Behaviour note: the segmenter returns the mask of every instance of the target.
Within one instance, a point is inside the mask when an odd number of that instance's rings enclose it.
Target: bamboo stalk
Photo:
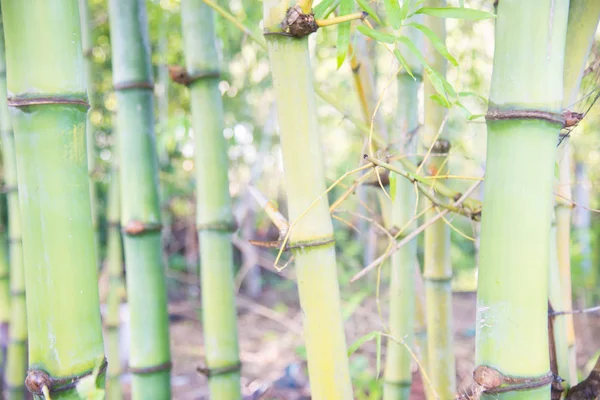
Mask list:
[[[90,193],[92,217],[95,235],[96,254],[99,255],[99,235],[97,195],[96,182],[96,156],[94,127],[91,121],[91,115],[97,108],[96,93],[94,79],[93,44],[92,27],[92,17],[89,5],[88,0],[79,0],[79,10],[81,29],[81,37],[82,49],[85,62],[85,75],[86,87],[90,108],[87,115],[86,126],[86,148],[88,163],[88,174],[90,181]]]
[[[112,152],[112,165],[111,178],[108,191],[107,220],[108,227],[107,238],[107,252],[106,265],[109,277],[109,290],[106,301],[107,311],[105,322],[106,333],[107,353],[109,364],[107,371],[107,398],[113,400],[119,400],[123,398],[123,392],[120,380],[122,372],[121,362],[120,331],[120,309],[125,297],[125,284],[123,278],[123,254],[120,217],[121,213],[120,206],[120,178],[117,145],[113,145]]]
[[[450,247],[450,230],[444,220],[438,220],[425,231],[424,256],[424,273],[426,300],[427,334],[428,338],[427,359],[428,370],[433,388],[442,399],[451,399],[456,391],[456,371],[453,344],[452,317],[452,290],[451,286],[452,274]],[[427,162],[428,174],[433,176],[447,174],[447,155],[451,145],[446,139],[442,139],[445,135],[444,129],[447,111],[431,98],[436,92],[429,79],[424,82],[424,141],[427,147],[431,146],[431,156]],[[442,76],[446,77],[447,61],[428,40],[425,47],[425,55],[430,66]],[[446,39],[446,28],[444,19],[429,16],[425,16],[424,21],[426,26],[430,28],[443,43]],[[446,0],[427,0],[425,6],[429,7],[446,7]],[[428,218],[434,217],[438,211],[434,209],[426,214]]]
[[[290,238],[290,245],[304,245],[293,250],[296,265],[300,300],[304,315],[304,327],[310,384],[313,399],[322,400],[349,399],[353,397],[340,307],[339,288],[337,279],[335,247],[331,244],[314,245],[333,238],[333,229],[326,196],[321,196],[325,191],[323,160],[319,139],[314,93],[307,38],[296,39],[281,35],[272,34],[266,36],[280,127],[289,214],[289,220],[293,225]],[[264,0],[264,26],[271,32],[281,32],[280,24],[284,19],[290,4],[287,0]],[[306,212],[315,199],[319,199],[315,206]]]
[[[525,2],[514,0],[501,0],[496,21],[496,44],[487,124],[488,128],[485,197],[481,228],[480,267],[478,278],[476,360],[475,380],[486,388],[487,398],[510,399],[547,400],[550,396],[548,348],[548,279],[552,206],[553,167],[556,154],[556,144],[562,121],[553,119],[552,113],[560,112],[562,103],[564,51],[567,22],[568,0],[533,0]],[[520,110],[540,110],[539,119],[524,119]],[[523,391],[523,378],[537,383],[538,387]],[[505,384],[507,392],[494,394],[500,382]]]
[[[593,41],[600,16],[600,2],[592,0],[579,0],[570,3],[565,51],[563,102],[563,108],[569,108],[577,101],[581,81]],[[572,206],[557,203],[556,208],[556,246],[560,275],[560,286],[563,298],[563,306],[567,309],[573,309],[571,277],[571,228]],[[571,187],[572,163],[572,151],[569,137],[566,137],[561,145],[558,157],[559,167],[559,183],[556,189],[557,194],[570,202],[572,198]],[[567,382],[567,386],[572,386],[578,382],[577,376],[575,335],[572,315],[565,315],[566,323],[569,358],[569,370],[559,371],[561,375]]]
[[[222,133],[224,127],[222,98],[218,87],[219,79],[219,66],[212,9],[199,0],[183,0],[181,5],[183,33],[187,74],[195,80],[190,83],[191,109],[195,141],[197,185],[197,224],[200,246],[204,341],[206,345],[206,365],[211,399],[241,399],[240,378],[240,368],[235,301],[233,253],[231,231],[235,229],[229,190],[227,145]]]
[[[415,320],[416,307],[415,274],[419,273],[417,266],[417,241],[412,241],[391,256],[391,270],[389,294],[390,300],[389,329],[393,337],[402,338],[409,347],[415,346],[415,334],[420,345],[426,343],[425,321]],[[405,70],[398,75],[398,106],[396,124],[390,135],[390,142],[398,155],[415,154],[417,141],[412,135],[419,126],[419,114],[418,93],[421,83],[421,69],[418,62],[409,57],[408,61],[417,79],[413,79]],[[412,379],[412,357],[408,350],[397,342],[388,339],[385,369],[384,400],[401,399],[409,399]],[[416,196],[413,184],[394,173],[396,180],[391,209],[391,226],[400,229],[405,228],[410,231],[415,229],[417,221],[413,219],[416,208]],[[422,38],[416,34],[416,30],[410,30],[408,33],[415,46],[422,47]],[[414,162],[414,157],[408,158]],[[423,314],[418,312],[419,318]]]
[[[110,25],[113,61],[113,80],[117,97],[117,127],[119,142],[121,185],[121,223],[124,236],[125,262],[127,273],[126,283],[131,320],[130,370],[132,374],[132,399],[167,399],[171,397],[170,380],[171,359],[169,344],[169,326],[161,241],[161,218],[158,189],[157,157],[155,145],[153,79],[150,58],[145,1],[139,0],[110,0],[109,5]]]
[[[27,329],[25,295],[25,281],[23,263],[22,240],[17,183],[16,158],[13,131],[6,99],[6,74],[1,74],[0,79],[0,109],[0,132],[2,139],[2,152],[4,164],[4,184],[7,192],[9,233],[8,237],[10,261],[10,282],[11,302],[10,329],[8,334],[9,340],[6,362],[6,367],[4,372],[5,394],[7,399],[23,399],[25,395],[24,379],[27,368]],[[6,67],[3,25],[0,29],[0,70],[5,71]]]
[[[29,347],[29,370],[26,386],[41,399],[41,385],[56,399],[80,399],[76,387],[59,392],[60,384],[52,384],[50,378],[71,378],[76,380],[104,364],[104,357],[97,280],[97,273],[84,133],[88,100],[85,91],[78,4],[75,0],[64,1],[52,0],[43,2],[3,0],[2,5],[6,40],[7,80],[11,115],[14,128],[23,243]],[[104,369],[100,368],[97,384],[103,384]]]

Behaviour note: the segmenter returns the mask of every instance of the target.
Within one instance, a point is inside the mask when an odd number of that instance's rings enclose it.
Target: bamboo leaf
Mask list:
[[[403,18],[402,15],[402,10],[399,4],[399,0],[384,0],[384,4],[385,8],[389,21],[390,25],[395,29],[399,29],[402,25]]]
[[[463,97],[471,96],[475,97],[479,100],[484,104],[487,105],[488,103],[488,99],[474,92],[468,91],[460,91],[462,92],[458,92],[458,96]]]
[[[378,336],[380,336],[380,332],[376,331],[367,334],[357,339],[349,346],[348,351],[348,356],[350,356],[355,352],[365,343],[376,338]]]
[[[402,20],[405,20],[409,12],[409,8],[412,2],[412,0],[403,0],[401,11]]]
[[[370,6],[366,0],[357,0],[357,2],[360,8],[364,11],[368,13],[370,17],[374,19],[378,24],[382,24],[381,20],[380,19],[373,8]]]
[[[339,3],[339,0],[323,0],[315,7],[314,7],[313,11],[316,19],[323,19],[327,17],[328,16],[328,12],[327,11],[331,9],[332,10],[336,8]]]
[[[412,72],[412,70],[399,50],[400,49],[394,49],[394,54],[400,63],[404,68],[406,72],[407,73],[414,79],[416,79]]]
[[[345,60],[347,55],[350,41],[350,22],[345,22],[338,25],[337,34],[337,68],[339,69]],[[339,12],[340,16],[343,16],[352,13],[354,8],[354,4],[353,0],[340,0]]]
[[[466,119],[469,121],[471,121],[482,117],[486,115],[484,114],[473,114],[468,110],[466,106],[465,106],[459,101],[457,101],[454,103],[464,111],[466,115]]]
[[[449,7],[431,8],[427,7],[423,7],[414,12],[417,14],[424,14],[436,17],[443,18],[449,18],[470,20],[475,21],[487,19],[497,17],[493,14],[485,11],[465,8]]]
[[[372,29],[364,25],[358,25],[357,30],[366,36],[371,38],[379,42],[393,44],[398,41],[398,37],[394,35],[381,32]]]
[[[440,54],[455,66],[458,66],[458,62],[456,60],[449,52],[446,46],[442,40],[430,29],[422,24],[416,23],[409,23],[408,25],[413,27],[421,31],[429,40]]]

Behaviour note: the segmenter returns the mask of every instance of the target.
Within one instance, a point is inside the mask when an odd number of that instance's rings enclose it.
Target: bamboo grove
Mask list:
[[[1,0],[0,41],[0,347],[1,397],[9,399],[151,399],[206,398],[217,400],[289,398],[414,400],[487,399],[592,399],[600,397],[600,347],[594,340],[599,311],[597,228],[598,122],[594,104],[600,96],[600,2],[593,0],[265,0],[258,2],[199,0]]]

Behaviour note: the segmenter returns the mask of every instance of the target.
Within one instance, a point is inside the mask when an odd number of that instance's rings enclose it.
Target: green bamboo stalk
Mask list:
[[[117,400],[123,399],[123,393],[120,380],[122,372],[120,357],[120,308],[124,299],[123,262],[123,255],[120,217],[121,213],[120,206],[120,180],[117,145],[113,145],[112,154],[113,158],[107,212],[108,231],[107,236],[107,253],[106,266],[109,276],[109,290],[106,301],[107,311],[105,322],[106,331],[107,355],[109,362],[107,373],[107,398]]]
[[[426,309],[428,345],[427,352],[427,366],[433,389],[441,399],[452,399],[456,392],[456,374],[453,344],[452,315],[452,290],[451,286],[452,274],[450,247],[450,230],[444,220],[439,220],[425,230],[424,249],[424,274],[426,298]],[[425,101],[424,138],[427,147],[432,146],[432,157],[426,162],[430,175],[443,174],[447,172],[447,154],[450,148],[449,142],[443,138],[436,139],[446,117],[446,110],[430,98],[436,92],[430,81],[426,80],[424,86],[424,97]],[[446,76],[447,62],[429,41],[425,45],[427,59],[432,68],[442,76]],[[445,19],[425,16],[425,24],[444,42],[446,37]],[[429,0],[424,4],[428,7],[446,7],[446,0]],[[425,214],[429,218],[434,217],[439,211],[434,209]]]
[[[88,174],[90,181],[90,193],[92,217],[95,235],[96,254],[99,254],[98,214],[96,180],[96,157],[94,128],[91,119],[92,112],[97,109],[96,93],[94,79],[93,45],[92,26],[92,18],[88,0],[79,0],[79,10],[81,29],[81,37],[82,49],[85,62],[85,73],[86,87],[90,108],[87,115],[86,124],[86,148],[88,163]]]
[[[304,245],[293,250],[296,265],[300,300],[304,315],[304,327],[312,398],[318,400],[352,399],[352,393],[341,311],[336,266],[335,246],[330,241],[333,236],[333,228],[326,196],[321,196],[325,191],[323,160],[319,139],[316,108],[307,37],[298,39],[275,34],[266,36],[280,128],[287,192],[287,198],[290,222],[294,223],[290,237],[290,245]],[[281,31],[280,24],[284,19],[290,4],[287,0],[264,0],[264,26],[271,32]],[[319,199],[311,210],[306,212],[315,199]],[[323,245],[315,245],[318,241]]]
[[[391,256],[391,270],[389,294],[390,300],[389,329],[392,336],[403,339],[407,346],[414,347],[415,341],[415,314],[416,306],[415,275],[418,271],[417,266],[417,241],[412,241]],[[390,135],[390,142],[398,154],[416,154],[417,140],[415,132],[419,125],[419,111],[418,94],[421,84],[421,70],[417,61],[409,58],[414,76],[418,79],[414,79],[403,70],[398,78],[398,106],[396,124]],[[387,344],[387,352],[385,368],[384,400],[409,399],[412,379],[411,365],[413,360],[407,348],[396,341],[389,340]],[[416,196],[413,185],[406,179],[396,175],[391,210],[391,225],[396,228],[410,231],[416,228],[416,220],[406,226],[415,216]],[[411,30],[407,33],[417,48],[422,47],[422,41],[416,30]],[[409,157],[413,163],[415,157]],[[419,341],[424,337],[419,336]]]
[[[7,78],[11,118],[14,128],[23,242],[29,348],[29,373],[26,385],[30,391],[37,390],[36,397],[41,398],[36,379],[78,377],[83,376],[102,364],[104,357],[97,280],[97,274],[84,134],[87,106],[87,97],[85,91],[78,4],[76,0],[22,1],[3,0],[2,5],[6,43]],[[53,399],[82,399],[75,389],[56,391],[62,385],[46,383]],[[103,385],[103,369],[96,383]]]
[[[563,79],[563,108],[570,108],[576,103],[579,93],[580,85],[583,73],[591,48],[600,16],[600,2],[592,0],[581,0],[570,2],[565,51],[565,61]],[[556,219],[557,227],[556,246],[559,268],[561,276],[560,283],[563,299],[563,306],[567,309],[572,309],[571,264],[571,229],[572,209],[569,204],[556,203]],[[558,157],[559,167],[559,183],[556,190],[561,197],[570,200],[572,196],[571,189],[572,162],[572,150],[569,137],[566,137],[561,145]],[[577,375],[575,337],[572,315],[568,314],[560,319],[566,319],[569,359],[569,370],[559,371],[561,376],[567,381],[567,386],[572,386],[577,383]]]
[[[158,190],[157,160],[154,131],[154,107],[153,84],[145,2],[141,0],[110,0],[109,5],[110,25],[113,61],[113,80],[117,97],[117,127],[119,142],[121,184],[121,223],[123,227],[128,300],[131,318],[130,370],[132,374],[132,399],[167,399],[171,397],[170,382],[170,369],[169,326],[161,241],[161,219]]]
[[[11,310],[9,340],[6,362],[6,368],[4,372],[5,394],[7,399],[23,399],[25,395],[24,379],[27,368],[27,326],[26,315],[25,282],[23,263],[21,224],[17,186],[17,171],[14,138],[6,97],[6,74],[1,74],[0,79],[0,96],[0,134],[2,138],[2,152],[4,164],[4,182],[7,193],[8,208],[9,238]],[[0,26],[0,70],[5,71],[6,67],[3,26]]]
[[[481,229],[480,266],[478,278],[476,361],[476,377],[479,383],[490,384],[485,378],[496,377],[497,373],[481,374],[488,366],[504,376],[539,378],[549,372],[547,320],[548,282],[553,175],[557,139],[563,121],[543,112],[560,113],[562,103],[564,51],[567,22],[568,0],[501,0],[496,21],[496,42],[489,110],[487,120],[488,126],[485,197]],[[536,389],[510,392],[484,397],[504,399],[548,400],[550,393],[548,384]],[[542,113],[539,118],[525,118],[520,110],[536,110]]]
[[[195,137],[197,185],[197,222],[200,246],[204,341],[206,345],[206,365],[208,369],[209,386],[211,399],[241,399],[239,351],[238,347],[231,231],[234,226],[228,176],[228,157],[226,143],[222,133],[224,127],[222,98],[218,87],[219,79],[219,63],[215,40],[214,17],[212,9],[201,0],[183,0],[181,4],[183,34],[187,72],[192,80],[190,87],[192,122]]]

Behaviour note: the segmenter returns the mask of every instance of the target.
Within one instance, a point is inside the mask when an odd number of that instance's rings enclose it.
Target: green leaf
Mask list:
[[[413,27],[421,31],[429,40],[440,54],[455,66],[458,66],[458,62],[456,60],[449,52],[443,41],[430,29],[422,24],[416,23],[409,23],[408,25]]]
[[[444,97],[439,94],[434,94],[428,97],[433,100],[441,106],[446,108],[450,108],[451,105],[446,97]]]
[[[350,29],[351,27],[350,22],[346,22],[338,24],[337,35],[337,68],[339,69],[344,62],[346,58],[348,51],[350,40]],[[352,13],[354,8],[354,4],[353,0],[341,0],[339,8],[339,15],[342,16]]]
[[[485,11],[465,8],[449,7],[432,8],[424,7],[415,11],[415,14],[424,14],[436,17],[445,18],[449,18],[470,20],[475,21],[497,17],[493,14]]]
[[[395,29],[399,29],[402,25],[403,19],[402,14],[402,10],[399,4],[399,0],[384,0],[385,9],[389,20],[390,25]]]
[[[403,56],[399,50],[400,49],[394,49],[393,53],[396,57],[405,70],[412,78],[416,80],[415,76],[414,76],[410,67]]]
[[[373,8],[370,6],[366,0],[356,0],[360,8],[364,11],[368,13],[370,17],[374,19],[378,24],[383,24]]]
[[[474,92],[468,91],[462,91],[458,93],[458,96],[463,97],[471,96],[475,97],[479,100],[484,104],[487,105],[489,100],[479,94]]]
[[[330,12],[331,12],[336,8],[339,3],[340,0],[323,0],[316,7],[315,6],[313,10],[316,19],[322,19],[327,18]]]
[[[397,182],[395,173],[390,172],[389,177],[389,188],[391,200],[394,201],[396,196],[396,182]]]
[[[364,25],[359,25],[357,28],[358,31],[367,36],[379,42],[393,44],[398,41],[398,37],[394,35],[381,32],[372,29]]]
[[[413,0],[403,0],[401,11],[402,20],[405,20],[408,14],[410,5],[411,5],[412,1]]]
[[[473,114],[459,101],[457,101],[454,103],[464,111],[466,115],[466,119],[469,121],[471,121],[482,117],[486,115],[484,114]]]
[[[355,352],[365,343],[376,338],[378,336],[380,336],[380,332],[376,331],[367,334],[357,339],[349,346],[348,351],[348,356],[350,356]]]

